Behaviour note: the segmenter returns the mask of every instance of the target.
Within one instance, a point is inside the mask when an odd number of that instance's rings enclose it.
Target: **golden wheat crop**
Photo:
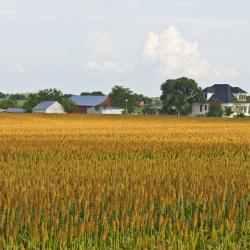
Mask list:
[[[0,119],[0,249],[250,249],[250,120],[232,120],[197,118],[139,117],[84,116],[76,115],[61,116],[31,115],[13,115],[1,114]]]

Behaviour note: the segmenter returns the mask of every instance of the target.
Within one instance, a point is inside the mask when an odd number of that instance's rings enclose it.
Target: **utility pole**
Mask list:
[[[128,115],[128,99],[125,99],[126,105],[126,115]]]

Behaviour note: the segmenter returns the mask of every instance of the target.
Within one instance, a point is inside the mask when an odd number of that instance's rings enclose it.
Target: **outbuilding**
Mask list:
[[[59,102],[55,101],[44,101],[40,103],[33,108],[33,113],[39,113],[56,114],[64,114],[65,112],[64,108]]]

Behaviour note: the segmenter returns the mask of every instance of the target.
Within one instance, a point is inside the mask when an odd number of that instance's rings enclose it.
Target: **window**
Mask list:
[[[205,106],[205,111],[207,111],[207,107],[208,108],[206,104]]]
[[[240,94],[239,97],[239,101],[246,101],[246,95],[244,94]]]
[[[203,106],[201,104],[200,106],[200,112],[204,111],[203,110]]]
[[[205,96],[206,100],[208,96],[206,93]]]

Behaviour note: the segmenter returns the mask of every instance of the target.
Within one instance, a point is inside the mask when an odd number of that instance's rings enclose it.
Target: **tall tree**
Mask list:
[[[131,91],[130,89],[123,86],[119,86],[117,85],[113,87],[111,92],[109,95],[112,101],[112,105],[117,106],[118,106],[125,109],[127,108],[128,112],[133,112],[138,103],[138,96]]]
[[[207,115],[210,117],[222,117],[224,112],[220,101],[216,99],[212,99],[209,104],[209,111]]]
[[[173,79],[167,80],[166,82],[161,85],[162,94],[161,96],[161,100],[163,104],[163,108],[162,111],[169,114],[174,111],[176,114],[181,115],[186,115],[192,112],[191,108],[193,103],[196,102],[201,102],[201,103],[205,101],[205,98],[201,88],[198,85],[194,80],[186,78],[187,77],[181,77],[183,78]]]

